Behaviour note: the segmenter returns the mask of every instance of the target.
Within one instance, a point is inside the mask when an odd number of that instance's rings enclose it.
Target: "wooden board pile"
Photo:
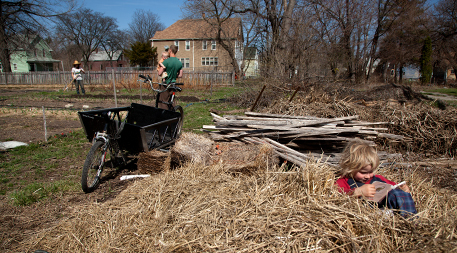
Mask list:
[[[332,165],[336,165],[339,161],[341,151],[348,142],[356,138],[364,139],[375,145],[373,139],[380,137],[396,141],[402,140],[404,136],[382,133],[389,129],[376,126],[391,124],[391,122],[367,122],[359,121],[357,116],[352,116],[336,118],[322,118],[306,116],[295,116],[249,112],[245,112],[245,116],[227,115],[221,116],[211,113],[215,125],[204,125],[203,129],[207,131],[213,140],[218,141],[240,141],[252,143],[267,143],[273,146],[277,154],[285,160],[298,165],[304,165],[308,159],[320,159]],[[379,152],[381,160],[397,155],[389,155],[384,152]]]

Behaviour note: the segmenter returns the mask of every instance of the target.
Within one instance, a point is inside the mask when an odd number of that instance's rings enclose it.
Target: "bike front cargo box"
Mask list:
[[[111,113],[118,113],[125,116],[125,125],[118,140],[120,149],[133,153],[147,152],[149,150],[162,148],[173,144],[180,133],[179,122],[181,116],[179,112],[174,112],[141,104],[133,103],[128,107],[110,108],[106,109],[78,112],[80,120],[87,138],[91,143],[97,132],[102,132],[107,125],[108,133],[115,133],[121,124],[118,120],[110,120],[108,116]]]

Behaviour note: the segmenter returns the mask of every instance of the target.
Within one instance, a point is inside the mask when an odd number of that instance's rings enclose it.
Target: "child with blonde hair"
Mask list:
[[[376,192],[373,182],[383,182],[392,185],[396,185],[396,183],[389,180],[380,175],[375,175],[374,172],[378,168],[380,161],[376,149],[363,140],[357,139],[349,143],[344,150],[340,161],[341,173],[341,177],[335,182],[339,187],[340,191],[355,197],[359,197],[372,198]],[[398,210],[402,216],[408,216],[417,213],[414,201],[411,196],[409,187],[405,184],[396,189],[392,189],[385,198],[378,203],[378,207]]]
[[[163,65],[163,61],[169,58],[169,53],[167,51],[163,51],[165,52],[162,52],[162,56],[160,60],[159,61],[157,69],[158,72],[162,66],[164,68],[166,67]],[[167,72],[163,71],[161,75],[158,76],[162,79],[163,79],[167,77]]]

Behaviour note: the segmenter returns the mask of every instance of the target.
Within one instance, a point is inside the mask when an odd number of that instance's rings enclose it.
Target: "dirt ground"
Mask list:
[[[40,110],[44,108],[57,111],[61,108],[69,108],[76,113],[66,114],[46,115],[47,138],[61,135],[82,128],[76,112],[82,110],[114,107],[112,96],[106,95],[107,100],[100,100],[98,95],[96,101],[94,96],[87,94],[83,97],[75,95],[65,94],[57,100],[41,100],[33,97],[9,98],[19,93],[26,93],[31,91],[0,90],[0,106],[1,110],[9,110],[9,112],[0,114],[0,142],[12,140],[28,143],[44,141],[44,131],[43,116]],[[111,171],[108,182],[102,183],[95,193],[87,194],[82,192],[73,193],[54,199],[49,199],[44,202],[24,207],[15,207],[8,204],[7,196],[0,196],[0,248],[9,252],[7,247],[16,245],[29,235],[49,227],[56,223],[61,219],[69,215],[81,205],[87,205],[94,202],[103,202],[114,197],[128,186],[133,180],[120,181],[119,177],[124,174],[137,174],[135,161],[132,161],[130,166],[121,171]],[[456,182],[457,164],[453,159],[423,159],[416,156],[416,164],[426,174],[433,170],[440,171],[435,183],[440,187],[457,192]],[[69,169],[82,170],[82,163],[86,157],[78,157],[73,160],[69,159],[57,161],[59,167]],[[133,102],[142,103],[139,96],[133,100],[118,96],[118,107],[127,106]],[[180,101],[195,102],[199,100],[194,97],[187,97],[179,96]],[[143,103],[152,105],[153,97],[143,96]],[[24,110],[33,110],[29,107],[37,108],[34,116],[30,113],[24,113]],[[91,143],[87,142],[85,147],[89,150]]]

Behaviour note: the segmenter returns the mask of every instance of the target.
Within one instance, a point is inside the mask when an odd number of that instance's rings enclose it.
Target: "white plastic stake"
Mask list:
[[[46,122],[45,109],[43,105],[42,107],[43,114],[44,126],[44,130],[45,140],[47,143],[47,131]]]

